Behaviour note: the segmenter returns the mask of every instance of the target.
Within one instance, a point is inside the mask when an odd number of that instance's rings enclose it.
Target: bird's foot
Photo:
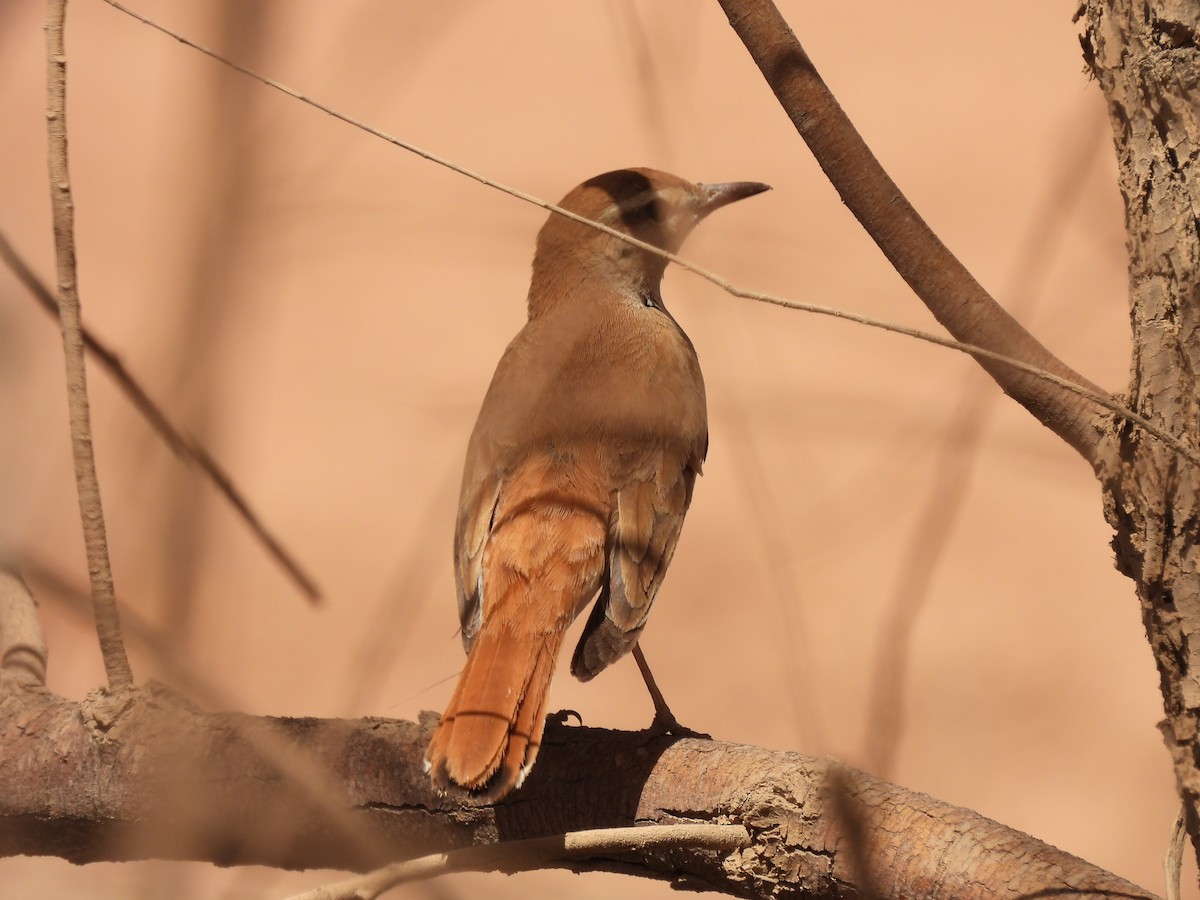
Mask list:
[[[656,710],[653,720],[646,730],[649,735],[654,737],[668,735],[678,738],[692,738],[704,740],[712,740],[711,734],[697,731],[681,724],[666,706]]]
[[[632,653],[649,692],[655,709],[655,715],[647,731],[650,736],[669,735],[682,738],[694,738],[712,740],[711,735],[693,730],[680,724],[670,709],[661,691],[655,681],[639,645],[635,644]]]
[[[582,726],[583,722],[581,714],[575,710],[569,709],[563,709],[547,715],[547,722],[565,726],[568,725],[568,720],[574,718],[578,726]]]

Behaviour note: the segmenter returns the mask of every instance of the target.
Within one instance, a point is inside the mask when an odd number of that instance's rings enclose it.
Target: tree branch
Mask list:
[[[819,759],[726,743],[549,724],[537,767],[519,793],[498,807],[463,808],[434,793],[421,763],[436,717],[420,721],[277,719],[203,712],[158,687],[134,691],[118,716],[98,715],[93,701],[78,705],[6,679],[0,701],[0,772],[21,765],[21,778],[8,778],[0,803],[0,854],[54,854],[76,862],[162,858],[299,868],[326,867],[357,870],[465,846],[544,837],[598,828],[689,823],[743,825],[753,843],[732,855],[699,847],[604,853],[570,867],[580,870],[616,870],[746,896],[834,897],[862,889],[856,868],[867,857],[882,897],[950,895],[960,898],[1043,895],[1147,898],[1151,895],[1078,859],[973,813]],[[357,828],[332,827],[321,805],[285,771],[322,770],[343,799],[344,813]],[[259,751],[264,746],[287,748],[305,762],[288,768]],[[870,850],[855,861],[851,833],[867,835]]]
[[[469,847],[398,862],[357,877],[325,885],[296,896],[291,900],[373,900],[383,892],[401,884],[455,872],[500,872],[509,874],[549,868],[567,861],[634,853],[649,850],[684,850],[701,849],[727,854],[751,844],[748,831],[741,825],[659,825],[601,829]]]
[[[878,634],[867,719],[868,770],[881,777],[891,777],[904,730],[910,657],[915,627],[930,594],[930,586],[957,527],[987,422],[998,407],[1000,398],[982,378],[965,382],[942,439],[933,468],[940,475],[931,482],[901,556],[901,566],[891,592]],[[1027,311],[1037,297],[1083,190],[1090,169],[1102,146],[1099,131],[1089,128],[1075,134],[1077,149],[1057,162],[1057,172],[1037,204],[1005,294],[1013,299],[1013,311]]]
[[[47,18],[48,101],[47,105],[49,165],[58,276],[58,301],[66,365],[73,456],[98,636],[110,690],[116,692],[132,686],[132,674],[122,641],[92,443],[74,239],[74,211],[69,176],[65,111],[66,69],[64,34],[66,0],[49,0]]]
[[[911,288],[956,339],[1019,359],[1099,393],[1100,389],[1064,364],[1017,323],[983,288],[931,230],[880,165],[821,78],[815,67],[771,0],[719,0],[727,17],[812,153],[848,207]],[[1109,415],[1094,402],[1022,371],[978,356],[981,365],[1004,390],[1096,467],[1100,455],[1099,434]]]
[[[272,558],[279,564],[301,592],[313,603],[320,603],[320,591],[314,580],[268,529],[226,471],[199,442],[173,425],[167,415],[150,397],[125,366],[120,357],[81,323],[83,343],[115,381],[129,401],[172,452],[186,463],[196,466],[242,519]],[[57,300],[11,245],[4,233],[0,231],[0,257],[43,308],[57,317]]]

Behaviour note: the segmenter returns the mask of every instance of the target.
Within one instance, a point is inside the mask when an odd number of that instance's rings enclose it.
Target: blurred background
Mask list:
[[[97,453],[118,592],[127,609],[168,638],[130,647],[136,675],[187,687],[163,656],[192,667],[227,705],[257,714],[409,717],[444,705],[461,662],[449,555],[462,452],[495,362],[523,321],[529,259],[545,213],[400,150],[235,73],[95,0],[73,0],[68,15],[69,128],[84,318],[163,405],[227,467],[265,522],[317,578],[327,601],[311,608],[211,487],[171,455],[97,365],[90,369]],[[1157,891],[1176,800],[1168,756],[1155,729],[1162,707],[1132,585],[1114,570],[1096,481],[1079,457],[991,386],[969,358],[902,337],[732,298],[700,279],[676,270],[663,287],[668,304],[697,347],[709,387],[711,451],[678,551],[642,644],[680,720],[723,739],[837,757],[1024,831]],[[130,0],[137,10],[345,113],[548,200],[606,169],[645,164],[699,181],[760,180],[776,189],[715,215],[691,239],[684,254],[742,286],[939,330],[838,200],[715,4],[683,0],[384,2]],[[906,4],[781,3],[784,14],[865,138],[929,223],[992,293],[1062,359],[1109,390],[1124,389],[1129,359],[1122,210],[1101,94],[1084,73],[1070,4],[1020,0],[1003,8],[916,0]],[[57,329],[6,269],[0,272],[0,546],[85,584]],[[0,228],[49,284],[54,265],[45,159],[43,4],[26,0],[0,6],[0,100],[6,164],[0,171]],[[75,867],[56,859],[2,859],[0,877],[8,896],[274,897],[329,877],[165,862]],[[668,886],[607,876],[538,873],[508,878],[463,875],[405,890],[411,896],[667,896]],[[91,623],[57,593],[36,583],[51,648],[49,687],[77,699],[104,680]],[[561,671],[551,700],[595,725],[638,729],[653,711],[630,662],[583,686]]]

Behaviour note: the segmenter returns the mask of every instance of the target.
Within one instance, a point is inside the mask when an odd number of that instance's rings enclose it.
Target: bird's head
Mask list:
[[[769,189],[768,185],[755,182],[696,184],[664,172],[643,168],[615,170],[590,179],[570,191],[559,203],[562,208],[617,230],[669,252],[676,253],[695,226],[714,210]],[[657,289],[668,261],[663,258],[582,223],[553,213],[538,235],[534,264],[534,286],[547,286],[562,276],[580,272],[588,277],[610,279],[619,287]],[[530,315],[536,313],[532,289]]]

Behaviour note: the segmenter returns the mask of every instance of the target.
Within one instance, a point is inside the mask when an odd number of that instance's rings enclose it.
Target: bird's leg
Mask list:
[[[669,734],[682,737],[693,737],[711,739],[711,735],[697,732],[680,724],[670,709],[661,691],[658,687],[640,646],[640,641],[632,648],[632,654],[651,697],[656,712],[649,729],[654,734]]]

